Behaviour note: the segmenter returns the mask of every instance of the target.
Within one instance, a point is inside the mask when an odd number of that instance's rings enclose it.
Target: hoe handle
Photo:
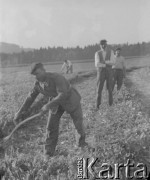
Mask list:
[[[29,121],[37,117],[41,116],[41,113],[37,113],[39,114],[36,114],[24,120],[17,125],[8,136],[4,137],[2,141],[1,140],[0,145],[4,146],[7,142],[7,140],[8,142],[14,133],[16,131],[23,125]]]

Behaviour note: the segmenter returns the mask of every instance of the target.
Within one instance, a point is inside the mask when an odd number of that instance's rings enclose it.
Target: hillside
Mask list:
[[[88,45],[84,47],[78,47],[80,46],[74,47],[66,47],[68,48],[60,47],[41,47],[38,49],[34,49],[34,51],[30,51],[32,49],[23,49],[24,51],[28,51],[28,50],[31,52],[26,52],[18,53],[11,55],[7,56],[2,56],[2,61],[6,61],[4,65],[5,66],[10,66],[9,62],[7,63],[7,60],[12,62],[11,63],[11,67],[17,64],[29,64],[33,62],[55,62],[62,61],[66,59],[73,60],[71,61],[78,60],[89,60],[94,58],[94,56],[95,52],[99,50],[100,46],[97,44],[94,45]],[[118,46],[122,46],[122,52],[121,54],[126,57],[141,56],[145,56],[149,57],[150,51],[150,43],[148,42],[146,43],[142,42],[144,43],[130,44],[126,44],[114,45],[110,46],[114,49]],[[20,52],[21,48],[15,45],[14,44],[13,51],[10,47],[8,48],[6,43],[4,43],[4,48],[6,45],[6,49],[1,47],[0,49],[3,49],[3,52],[7,52],[11,53],[14,51]],[[12,61],[14,60],[15,62]]]
[[[25,52],[30,51],[34,49],[29,48],[22,48],[18,45],[9,43],[1,42],[0,43],[0,53],[6,53],[10,54],[15,53],[20,53],[23,49]]]

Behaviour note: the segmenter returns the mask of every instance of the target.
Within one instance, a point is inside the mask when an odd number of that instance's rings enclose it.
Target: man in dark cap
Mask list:
[[[69,81],[65,79],[65,77],[57,73],[54,73],[46,72],[42,63],[39,63],[32,65],[31,72],[31,74],[35,76],[36,77],[36,81],[34,86],[32,90],[27,97],[27,98],[23,104],[19,111],[15,116],[16,122],[18,121],[22,113],[27,111],[38,95],[40,93],[47,97],[50,100],[47,104],[42,107],[41,111],[43,114],[47,111],[49,111],[49,114],[47,126],[47,133],[45,149],[45,155],[49,157],[54,155],[56,144],[57,146],[59,127],[59,123],[60,119],[64,112],[64,111],[68,112],[71,116],[73,120],[75,126],[77,130],[80,135],[79,142],[79,147],[82,147],[88,145],[85,141],[85,133],[83,125],[83,117],[81,105],[80,103],[81,97],[77,90],[70,85]],[[42,86],[43,83],[43,88]]]
[[[106,81],[107,88],[109,95],[109,105],[111,106],[113,103],[112,89],[113,77],[112,67],[113,63],[114,54],[112,50],[107,46],[107,41],[104,39],[100,41],[100,50],[95,53],[95,66],[97,70],[97,92],[96,103],[96,107],[98,110],[101,103],[101,100],[102,92],[105,81]]]
[[[125,58],[122,56],[121,55],[121,48],[119,47],[118,46],[115,50],[114,65],[112,66],[113,70],[114,77],[113,84],[113,90],[116,83],[117,84],[117,88],[118,94],[121,88],[123,83],[123,79],[125,78],[126,74]]]

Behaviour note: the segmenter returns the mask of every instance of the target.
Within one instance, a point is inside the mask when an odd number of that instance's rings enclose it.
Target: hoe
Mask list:
[[[41,112],[39,113],[34,115],[24,120],[17,125],[16,126],[9,135],[5,137],[2,139],[0,139],[0,147],[4,149],[8,148],[6,147],[9,146],[9,141],[14,133],[23,125],[29,121],[40,116],[41,116]]]

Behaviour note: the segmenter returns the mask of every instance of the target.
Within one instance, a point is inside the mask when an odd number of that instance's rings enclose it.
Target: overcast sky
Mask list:
[[[83,46],[98,43],[100,39],[106,38],[109,44],[118,43],[124,43],[126,42],[133,43],[145,41],[150,41],[150,0],[0,0],[0,41],[11,43],[15,43],[21,46],[35,48],[53,46],[73,47],[78,45]]]

